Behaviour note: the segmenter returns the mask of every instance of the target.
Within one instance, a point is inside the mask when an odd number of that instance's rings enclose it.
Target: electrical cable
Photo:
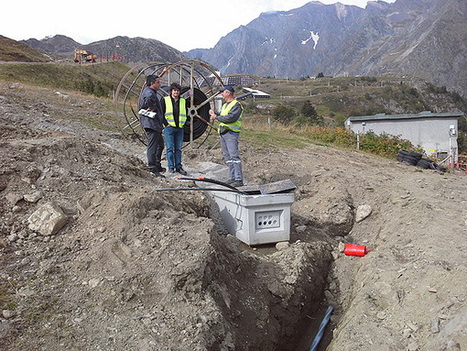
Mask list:
[[[220,185],[233,190],[234,191],[247,195],[249,195],[247,193],[242,191],[231,185],[224,182],[208,178],[203,177],[201,176],[197,178],[185,177],[180,177],[182,176],[176,178],[179,180],[183,180],[198,181],[210,183]]]
[[[229,189],[209,188],[189,187],[185,188],[156,188],[155,191],[204,191],[223,192],[231,192],[239,194],[244,194],[244,193],[238,190]]]
[[[204,134],[204,133],[209,125],[196,116],[193,116],[193,140],[197,139]],[[207,96],[198,88],[193,88],[194,100],[194,106],[198,106],[206,100],[207,100]],[[210,108],[209,104],[206,104],[197,109],[197,114],[207,121],[209,121],[210,117],[209,112]],[[191,121],[190,116],[187,116],[186,122],[183,128],[184,130],[184,135],[183,142],[190,142],[190,127]],[[191,99],[186,99],[186,103],[187,111],[191,106]],[[189,87],[182,87],[181,94],[182,95],[190,89]]]
[[[330,318],[330,316],[333,310],[333,306],[329,306],[323,319],[320,325],[318,332],[313,341],[310,351],[316,351],[316,350],[324,332],[324,328],[325,328]]]

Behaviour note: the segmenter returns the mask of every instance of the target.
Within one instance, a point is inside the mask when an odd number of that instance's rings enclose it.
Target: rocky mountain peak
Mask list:
[[[218,68],[223,74],[246,73],[262,76],[274,76],[280,78],[297,78],[316,75],[321,72],[331,76],[364,75],[379,75],[387,73],[395,73],[414,76],[428,80],[436,85],[445,86],[464,95],[467,93],[467,70],[464,62],[467,55],[467,41],[465,37],[467,2],[460,0],[447,1],[439,0],[398,0],[392,4],[381,1],[369,1],[365,9],[340,3],[325,5],[317,1],[310,2],[299,8],[288,11],[263,13],[247,25],[236,29],[224,37],[211,49],[197,49],[187,53],[190,57],[199,58]]]

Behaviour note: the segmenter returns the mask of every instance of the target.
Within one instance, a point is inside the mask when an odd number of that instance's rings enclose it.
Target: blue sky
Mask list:
[[[127,2],[115,1],[85,1],[71,2],[60,0],[28,0],[24,1],[10,0],[2,4],[2,19],[0,23],[0,34],[15,40],[25,40],[31,38],[40,39],[58,34],[65,35],[83,44],[118,36],[139,37],[156,39],[181,51],[185,51],[196,48],[211,48],[224,36],[239,26],[247,24],[264,12],[271,11],[285,11],[302,6],[308,2],[307,0],[233,0],[223,1],[207,0],[149,1],[135,0]],[[364,8],[368,0],[339,0],[341,4],[354,5]],[[336,0],[320,0],[325,4],[334,4]],[[392,3],[396,0],[385,0]]]

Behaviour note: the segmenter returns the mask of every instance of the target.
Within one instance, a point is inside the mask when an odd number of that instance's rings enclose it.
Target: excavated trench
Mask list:
[[[309,350],[314,340],[320,344],[313,350],[325,350],[327,345],[331,342],[334,320],[328,323],[321,337],[316,337],[328,307],[337,301],[338,287],[332,273],[333,252],[337,249],[336,241],[332,239],[337,230],[340,235],[344,236],[349,227],[348,223],[335,223],[324,226],[308,219],[300,214],[291,212],[291,228],[289,244],[266,244],[250,246],[243,243],[229,234],[220,214],[218,205],[212,200],[211,207],[211,216],[220,239],[219,250],[228,262],[236,261],[240,268],[233,272],[226,269],[219,273],[219,278],[227,288],[230,299],[236,302],[223,310],[226,323],[235,325],[234,344],[236,348],[241,349],[247,345],[251,349],[262,349],[300,351]],[[240,274],[243,289],[233,286],[229,286],[229,282],[237,280]],[[247,303],[252,300],[259,300],[253,309]],[[226,249],[222,246],[231,247],[233,243],[239,250]],[[298,194],[298,202],[303,201],[304,196]]]
[[[330,275],[335,247],[335,234],[343,236],[350,231],[349,214],[343,222],[330,219],[326,223],[318,221],[319,215],[309,209],[316,209],[314,187],[299,184],[291,211],[290,244],[279,248],[272,244],[249,247],[227,233],[207,198],[199,192],[150,193],[146,185],[156,188],[174,184],[155,180],[139,170],[137,159],[116,157],[113,151],[77,138],[65,138],[49,143],[41,138],[30,147],[19,150],[14,142],[8,145],[9,151],[24,160],[10,166],[30,174],[32,169],[43,175],[30,181],[47,194],[47,198],[61,203],[70,214],[70,222],[60,233],[47,240],[33,235],[22,244],[35,265],[30,274],[44,278],[35,281],[38,296],[19,298],[17,310],[26,316],[33,311],[36,299],[46,300],[53,295],[66,306],[70,321],[81,321],[63,325],[62,311],[55,311],[53,304],[47,305],[46,314],[51,317],[43,327],[38,323],[23,326],[21,332],[25,345],[33,345],[39,337],[38,333],[50,327],[55,332],[50,338],[50,345],[56,344],[56,340],[79,340],[77,347],[93,344],[103,348],[119,345],[122,349],[137,349],[149,339],[162,345],[182,344],[187,348],[206,345],[207,349],[308,350],[333,295],[335,300],[338,289]],[[21,172],[10,171],[9,185],[21,194],[31,192]],[[27,216],[36,206],[22,201],[22,211],[10,212],[16,223],[26,223]],[[342,189],[328,190],[325,183],[318,189],[333,194],[334,201],[349,207],[348,199],[338,199]],[[318,349],[323,349],[330,340],[332,324],[328,326]],[[119,330],[110,342],[108,328]],[[83,166],[76,170],[75,158],[80,159]],[[132,186],[136,178],[145,186]],[[84,305],[89,306],[89,311],[77,308]]]

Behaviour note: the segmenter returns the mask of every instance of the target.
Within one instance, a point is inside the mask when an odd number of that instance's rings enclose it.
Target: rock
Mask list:
[[[288,242],[278,242],[275,246],[278,251],[279,249],[279,251],[287,249],[290,245]]]
[[[67,218],[59,206],[59,205],[54,202],[52,202],[44,205],[37,209],[28,219],[29,225],[29,229],[36,231],[45,236],[56,234],[67,222]]]
[[[445,337],[452,337],[453,334],[463,331],[467,330],[467,310],[464,310],[455,315],[444,327],[440,332],[440,336]]]
[[[8,185],[8,181],[5,179],[0,179],[0,192],[4,190]]]
[[[327,177],[323,177],[319,181],[313,188],[314,196],[310,197],[306,197],[294,203],[294,208],[296,215],[307,219],[315,225],[320,227],[327,228],[327,232],[333,237],[338,236],[344,236],[348,234],[354,225],[354,220],[355,216],[352,197],[346,188],[341,186],[337,187],[333,186],[335,183],[334,179]]]
[[[297,233],[301,233],[306,231],[307,230],[307,226],[303,225],[299,226],[297,226],[296,229]],[[467,221],[466,222],[467,224]]]
[[[16,315],[15,311],[9,310],[4,310],[3,309],[2,314],[5,319],[9,319],[15,316]]]
[[[100,282],[100,279],[96,278],[94,278],[89,280],[88,285],[92,288],[94,288],[98,286]]]
[[[27,201],[31,203],[35,203],[41,199],[42,198],[42,194],[41,191],[35,191],[34,193],[30,194],[23,195],[24,200]]]
[[[324,293],[326,300],[329,303],[331,303],[335,301],[335,298],[333,294],[329,290],[325,290]]]
[[[415,342],[413,342],[409,344],[407,348],[408,351],[415,351],[419,350],[419,345]]]
[[[62,98],[67,99],[71,98],[67,95],[57,91],[57,92],[54,93],[56,94]]]
[[[403,336],[406,338],[410,338],[412,335],[412,330],[409,328],[407,328],[403,330]]]
[[[385,312],[383,311],[381,311],[377,313],[377,318],[381,320],[387,319],[386,318],[387,316]]]
[[[272,280],[267,283],[267,287],[268,289],[271,293],[272,294],[276,296],[281,297],[285,296],[285,292],[283,286],[276,280]]]
[[[448,351],[461,351],[461,347],[459,343],[455,341],[451,340],[449,340],[446,346],[445,350]]]
[[[371,206],[367,205],[359,205],[356,212],[356,221],[357,223],[362,221],[366,218],[372,213],[372,209]]]
[[[5,196],[5,198],[8,202],[9,203],[14,206],[15,205],[24,198],[23,197],[23,196],[18,194],[9,192]]]
[[[23,297],[30,297],[36,295],[36,292],[31,287],[25,286],[26,287],[21,287],[16,293],[18,296]]]
[[[434,335],[434,333],[439,333],[439,327],[440,321],[438,317],[436,317],[432,319],[431,326],[431,331]]]
[[[339,242],[337,250],[338,252],[342,252],[343,253],[345,249],[345,244],[343,242]]]
[[[419,328],[415,323],[409,321],[408,323],[407,321],[407,326],[412,330],[415,332],[417,332]]]
[[[16,242],[19,238],[19,236],[18,235],[13,233],[14,234],[10,234],[7,238],[9,242]]]

